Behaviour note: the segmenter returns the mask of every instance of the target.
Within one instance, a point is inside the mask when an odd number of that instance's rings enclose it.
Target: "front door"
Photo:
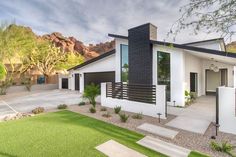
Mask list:
[[[197,93],[198,89],[198,74],[196,73],[192,73],[191,71],[190,76],[190,92],[194,92]]]
[[[79,74],[75,74],[75,90],[80,90],[80,78]]]

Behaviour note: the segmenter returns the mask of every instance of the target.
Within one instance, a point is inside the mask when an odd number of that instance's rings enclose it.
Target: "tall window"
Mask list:
[[[124,82],[128,82],[128,72],[129,68],[128,59],[128,45],[125,45],[121,44],[121,81]]]
[[[170,101],[170,96],[171,98],[170,91],[170,81],[171,77],[170,72],[170,54],[168,53],[158,51],[157,53],[158,55],[158,84],[161,85],[166,85],[166,93],[167,101]]]

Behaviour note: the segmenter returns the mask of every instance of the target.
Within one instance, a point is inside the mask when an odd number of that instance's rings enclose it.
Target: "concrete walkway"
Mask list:
[[[184,108],[170,107],[169,105],[168,109],[168,113],[171,114],[178,116],[165,125],[193,132],[204,134],[208,127],[211,122],[215,122],[216,111],[215,106],[216,108],[215,100],[215,96],[203,96],[198,98],[197,98],[196,102],[188,107]]]
[[[137,143],[145,147],[149,148],[153,150],[169,156],[172,157],[188,157],[188,156],[191,151],[191,150],[175,145],[171,143],[166,142],[154,137],[147,136],[145,137],[139,141]]]
[[[2,102],[3,101],[8,104],[17,111],[20,112],[29,112],[33,109],[37,107],[43,107],[47,109],[55,108],[60,104],[65,104],[69,105],[76,104],[82,101],[82,96],[77,91],[63,90],[46,90],[48,91],[43,91],[31,92],[15,95],[17,94],[8,95],[4,96],[0,96],[0,117],[4,116],[5,115],[13,113],[9,108],[9,107]]]
[[[110,140],[96,147],[96,149],[103,153],[109,157],[148,157],[138,152],[123,145],[113,140]]]

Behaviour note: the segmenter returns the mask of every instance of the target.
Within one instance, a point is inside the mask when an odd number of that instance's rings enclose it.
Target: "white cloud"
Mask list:
[[[42,0],[30,0],[32,1],[24,0],[13,0],[9,1],[0,1],[0,19],[9,20],[9,21],[14,20],[19,24],[31,27],[35,32],[41,34],[55,32],[60,32],[66,36],[73,36],[80,40],[84,41],[86,43],[95,43],[105,41],[109,39],[107,36],[108,33],[113,33],[126,35],[129,28],[149,22],[155,24],[158,28],[158,40],[164,40],[168,31],[173,23],[180,17],[180,13],[178,11],[180,6],[187,2],[187,0],[178,1],[174,0],[165,1],[155,0],[87,0]],[[198,40],[202,40],[220,37],[216,34],[210,34],[201,33],[198,35],[189,35],[192,30],[186,30],[178,35],[176,42],[181,43]]]

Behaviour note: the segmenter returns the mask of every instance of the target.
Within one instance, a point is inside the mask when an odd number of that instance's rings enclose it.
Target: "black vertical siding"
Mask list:
[[[152,84],[152,60],[153,56],[152,49],[152,44],[150,43],[150,39],[152,39],[156,38],[156,27],[150,24],[147,24],[133,28],[128,31],[129,52],[129,83],[132,84]]]

